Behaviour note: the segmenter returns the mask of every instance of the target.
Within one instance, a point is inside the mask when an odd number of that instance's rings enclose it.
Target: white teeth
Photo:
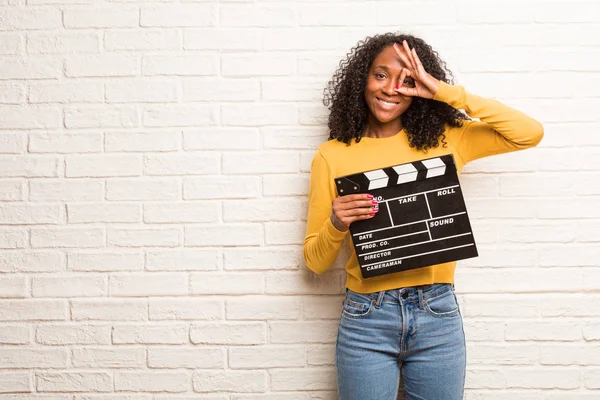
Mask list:
[[[377,100],[384,104],[389,106],[393,106],[399,104],[397,103],[392,103],[384,101],[380,99]]]

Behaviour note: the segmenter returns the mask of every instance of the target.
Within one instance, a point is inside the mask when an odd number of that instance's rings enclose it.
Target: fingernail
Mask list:
[[[372,217],[376,214],[372,213],[374,214],[370,214],[371,218]]]
[[[378,204],[377,200],[373,200],[372,203],[373,204]]]
[[[372,199],[373,197],[373,195],[367,194],[367,198]]]

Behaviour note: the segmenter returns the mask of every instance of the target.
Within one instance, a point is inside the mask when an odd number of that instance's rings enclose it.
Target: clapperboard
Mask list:
[[[379,210],[373,218],[353,222],[350,226],[350,232],[363,277],[367,278],[462,259],[477,257],[478,254],[452,154],[393,166],[336,178],[334,179],[339,196],[357,193],[370,193],[379,201]]]

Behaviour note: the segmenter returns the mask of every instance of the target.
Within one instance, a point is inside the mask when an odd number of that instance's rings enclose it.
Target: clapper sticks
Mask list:
[[[350,226],[351,235],[363,278],[372,277],[462,259],[477,257],[478,254],[452,154],[446,155],[335,178],[338,196],[357,193],[371,193],[379,203],[379,211],[373,218],[353,222]]]

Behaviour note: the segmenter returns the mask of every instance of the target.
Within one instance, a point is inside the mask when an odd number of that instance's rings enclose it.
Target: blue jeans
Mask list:
[[[336,345],[336,365],[339,400],[395,400],[398,393],[401,373],[404,392],[409,400],[463,400],[466,366],[466,351],[462,317],[454,290],[454,285],[449,283],[435,284],[409,287],[365,294],[361,294],[347,289],[339,324]]]

